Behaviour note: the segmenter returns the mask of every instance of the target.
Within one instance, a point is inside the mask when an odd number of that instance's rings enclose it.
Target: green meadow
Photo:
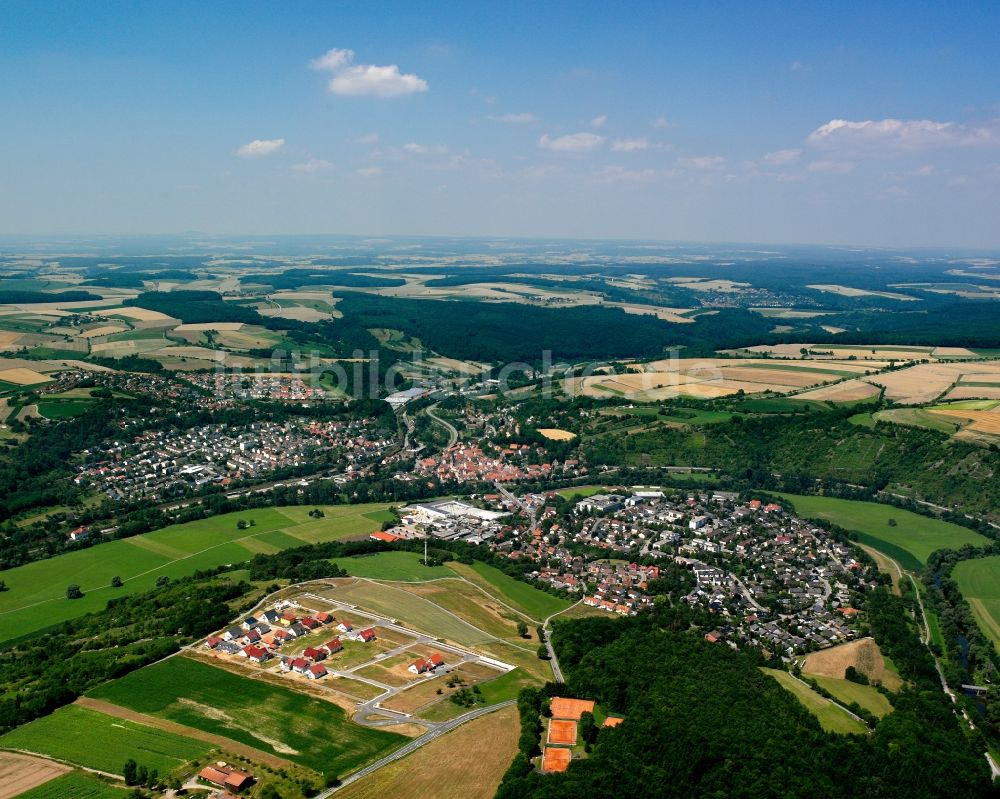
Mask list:
[[[963,596],[967,600],[979,626],[987,637],[1000,649],[1000,555],[983,558],[961,561],[955,566],[952,575],[956,581]]]
[[[964,527],[883,504],[827,497],[786,494],[778,494],[793,505],[797,514],[806,518],[826,520],[858,534],[858,540],[896,559],[905,569],[916,570],[922,568],[930,554],[937,549],[948,548],[957,549],[966,544],[981,546],[989,543],[988,539]],[[895,520],[896,526],[889,525],[890,519]]]
[[[116,540],[0,572],[8,590],[0,593],[0,643],[10,640],[105,607],[110,598],[151,589],[160,576],[177,578],[225,564],[245,562],[258,553],[273,553],[291,547],[365,535],[379,528],[385,504],[323,506],[325,517],[319,520],[308,517],[309,507],[262,508],[216,516],[163,529],[127,539]],[[85,595],[82,599],[66,600],[66,587],[78,583]],[[119,589],[109,587],[113,576],[120,576],[125,584]],[[241,518],[254,526],[241,530],[236,527]]]

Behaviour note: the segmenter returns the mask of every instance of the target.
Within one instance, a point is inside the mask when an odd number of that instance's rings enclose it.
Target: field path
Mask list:
[[[175,734],[206,742],[232,753],[244,756],[278,769],[290,767],[294,765],[291,761],[253,747],[238,742],[226,737],[209,733],[181,724],[131,710],[106,701],[87,697],[80,697],[75,704],[117,718],[134,722]]]

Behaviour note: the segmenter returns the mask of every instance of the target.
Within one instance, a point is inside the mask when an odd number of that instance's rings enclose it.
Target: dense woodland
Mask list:
[[[923,655],[929,657],[888,592],[880,592],[869,610],[874,628],[889,640],[888,648],[900,669],[914,684],[893,699],[894,711],[878,724],[871,737],[831,735],[778,683],[760,671],[755,656],[706,643],[699,634],[688,632],[685,614],[665,607],[631,620],[587,619],[555,624],[553,638],[568,685],[549,689],[597,700],[607,711],[623,714],[627,720],[615,729],[602,729],[588,758],[573,763],[565,774],[543,775],[530,770],[525,750],[538,738],[531,720],[531,707],[545,708],[529,696],[522,704],[522,718],[528,721],[520,751],[498,792],[497,799],[575,799],[582,796],[705,797],[786,797],[819,796],[888,797],[994,796],[985,759],[965,737],[947,699],[929,680]]]

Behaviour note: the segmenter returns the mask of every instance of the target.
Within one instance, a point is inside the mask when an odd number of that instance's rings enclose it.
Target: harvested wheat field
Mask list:
[[[853,379],[840,383],[822,387],[796,395],[795,399],[822,401],[843,402],[867,399],[878,395],[879,387],[860,379]]]
[[[330,313],[324,312],[313,308],[302,306],[292,306],[294,307],[271,308],[258,308],[258,313],[264,316],[282,318],[301,321],[312,322],[326,320],[337,316],[341,316],[340,312]]]
[[[243,323],[235,322],[210,322],[208,323],[188,323],[177,325],[175,330],[179,332],[190,331],[235,331],[239,330],[243,327]]]
[[[50,378],[30,368],[19,367],[0,370],[0,381],[20,385],[31,385],[49,381]]]
[[[113,334],[126,331],[128,328],[121,325],[105,325],[78,333],[80,338],[89,339]]]
[[[851,666],[874,682],[878,681],[890,690],[897,691],[903,683],[894,669],[888,667],[878,646],[873,638],[865,638],[806,655],[802,671],[805,675],[843,679],[847,668]]]
[[[0,752],[0,799],[11,799],[33,788],[71,771],[70,767],[49,760],[13,752]]]
[[[141,321],[153,321],[178,322],[180,321],[160,312],[138,307],[114,307],[95,310],[94,313],[103,316],[118,316]]]
[[[955,383],[1000,382],[1000,362],[982,362],[980,363],[949,363],[919,364],[899,371],[882,374],[870,378],[871,382],[885,386],[887,397],[903,404],[918,404],[932,401],[950,389]]]
[[[1000,435],[1000,413],[996,410],[949,409],[934,408],[929,411],[936,415],[959,419],[967,420],[971,422],[965,429],[966,431],[991,435]]]
[[[515,753],[519,727],[516,707],[508,707],[476,719],[429,743],[412,754],[388,765],[338,791],[338,799],[378,799],[389,796],[432,795],[437,799],[492,799]]]
[[[4,346],[16,344],[23,334],[21,332],[15,331],[0,330],[0,346]]]
[[[695,317],[681,315],[694,309],[670,308],[630,303],[605,303],[609,307],[618,307],[630,314],[641,315],[654,315],[661,320],[679,324],[689,324],[695,322]]]
[[[542,436],[551,440],[566,441],[576,438],[576,434],[566,430],[555,428],[538,428],[538,431]]]
[[[1000,384],[994,385],[977,385],[959,384],[945,396],[945,400],[988,399],[1000,399]]]

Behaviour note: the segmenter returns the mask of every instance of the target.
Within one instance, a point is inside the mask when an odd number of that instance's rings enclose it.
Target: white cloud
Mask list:
[[[600,115],[593,118],[590,123],[592,127],[597,128],[602,128],[607,124],[608,119],[607,115]]]
[[[367,145],[376,144],[379,140],[379,133],[372,132],[363,135],[357,138],[357,143]]]
[[[772,165],[786,165],[797,162],[802,154],[802,149],[784,149],[776,151],[770,152],[764,155],[762,160],[766,163]]]
[[[538,117],[531,113],[508,113],[506,114],[489,116],[488,120],[514,124],[523,124],[532,123],[538,121]]]
[[[365,167],[358,170],[357,171],[359,175],[367,177],[370,176],[374,176],[382,174],[384,168],[377,166],[372,166],[370,167]]]
[[[930,164],[925,164],[912,171],[912,175],[920,177],[932,176],[932,175],[936,174],[936,169],[934,165]]]
[[[651,145],[649,141],[644,137],[629,139],[619,139],[614,141],[611,147],[612,151],[619,152],[632,152],[646,150],[650,149]]]
[[[653,121],[652,126],[658,129],[666,129],[674,127],[676,123],[669,120],[664,116],[659,116]]]
[[[353,64],[354,52],[348,49],[339,49],[335,48],[310,62],[311,69],[330,72],[332,76],[327,84],[328,92],[343,96],[374,96],[387,98],[428,91],[428,87],[426,80],[412,73],[401,73],[398,66],[394,64],[385,66],[365,64]]]
[[[812,70],[812,66],[806,63],[799,60],[794,60],[789,67],[793,71],[797,71],[808,72]]]
[[[721,156],[699,156],[693,157],[678,158],[677,166],[687,169],[702,170],[717,170],[723,168],[726,162],[725,158]]]
[[[890,119],[853,121],[834,119],[809,133],[808,142],[817,147],[828,149],[837,148],[880,153],[898,151],[910,152],[936,148],[951,147],[987,146],[1000,144],[1000,126],[997,122],[976,126],[970,126],[949,121],[917,120]]]
[[[285,145],[285,138],[277,138],[279,139],[266,140],[256,139],[238,148],[236,153],[239,157],[248,159],[264,157],[273,154],[279,150]]]
[[[402,148],[405,152],[418,155],[434,155],[432,154],[442,155],[448,153],[448,147],[445,145],[428,145],[412,142],[404,144]]]
[[[290,168],[294,171],[301,174],[316,174],[330,170],[333,166],[332,162],[317,158],[311,158],[307,161],[302,163],[295,164]]]
[[[823,160],[817,160],[808,165],[807,170],[813,173],[836,174],[848,174],[854,171],[857,166],[855,162],[847,161]]]
[[[587,132],[582,132],[556,137],[551,137],[547,134],[543,135],[537,143],[540,148],[557,152],[578,153],[594,151],[604,143],[605,137]]]

